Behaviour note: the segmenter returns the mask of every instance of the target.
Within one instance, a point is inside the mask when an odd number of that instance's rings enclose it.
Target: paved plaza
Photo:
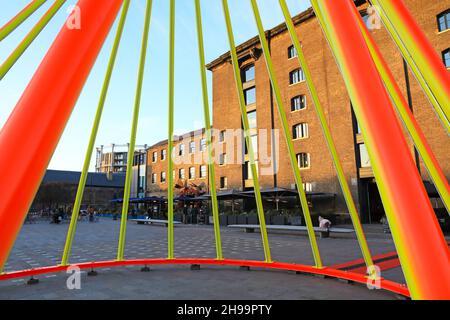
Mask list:
[[[243,271],[236,267],[202,266],[200,271],[191,271],[189,266],[157,266],[147,273],[140,272],[140,265],[127,267],[98,269],[98,277],[89,277],[83,270],[81,290],[69,290],[66,286],[67,274],[63,273],[38,276],[40,283],[36,285],[27,285],[27,278],[0,282],[0,299],[395,299],[394,294],[379,290],[369,290],[363,285],[349,285],[334,279],[325,279],[282,271],[260,270]],[[44,221],[36,224],[24,224],[4,271],[26,269],[58,264],[61,258],[68,224],[56,225]],[[97,223],[82,222],[78,224],[70,262],[115,260],[120,222],[103,218]],[[159,258],[167,256],[167,229],[162,226],[139,225],[130,221],[127,227],[125,259]],[[215,252],[213,226],[176,225],[175,230],[175,257],[215,258]],[[312,265],[313,261],[308,239],[305,233],[270,232],[269,237],[273,260]],[[221,231],[224,257],[232,259],[245,259],[264,260],[260,233],[247,233],[222,227]],[[332,265],[362,258],[355,235],[345,235],[317,240],[324,264]],[[383,234],[377,226],[365,226],[369,244],[373,255],[395,251],[393,242],[389,235]],[[384,278],[404,283],[400,267],[382,272]]]

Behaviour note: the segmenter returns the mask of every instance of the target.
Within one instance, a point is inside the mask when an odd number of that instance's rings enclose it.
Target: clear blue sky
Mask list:
[[[113,75],[97,140],[95,145],[107,145],[111,143],[123,144],[129,141],[131,118],[136,82],[137,68],[146,0],[132,0],[121,46]],[[137,140],[138,144],[153,144],[167,137],[167,88],[168,20],[169,2],[165,0],[154,0],[149,43]],[[176,11],[176,43],[175,134],[203,127],[203,119],[196,36],[194,6],[194,0],[178,0]],[[64,170],[81,170],[90,130],[98,100],[117,22],[116,21],[94,67],[74,110],[50,164],[49,168]],[[68,7],[77,1],[69,0],[33,43],[4,79],[0,81],[0,126],[3,126],[35,71],[67,17]],[[206,57],[207,63],[229,50],[220,0],[202,0]],[[249,0],[229,0],[233,26],[237,44],[257,35]],[[32,16],[6,39],[0,42],[0,61],[4,61],[21,40],[53,2],[49,0]],[[277,0],[260,0],[259,5],[265,28],[268,29],[282,22],[283,18]],[[4,24],[31,0],[1,0],[0,5],[0,25]],[[308,0],[287,0],[292,16],[304,10],[310,5]],[[211,75],[208,71],[210,97],[211,99]],[[94,169],[95,156],[93,156],[90,170]],[[16,147],[20,148],[19,140]]]

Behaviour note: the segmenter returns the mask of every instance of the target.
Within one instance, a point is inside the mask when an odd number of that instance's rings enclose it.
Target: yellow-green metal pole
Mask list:
[[[302,48],[298,39],[292,19],[288,8],[286,4],[285,0],[279,0],[280,6],[282,10],[290,37],[297,52],[298,59],[304,73],[308,87],[314,103],[315,107],[327,144],[330,153],[332,158],[341,187],[357,237],[363,257],[368,268],[373,265],[373,263],[369,247],[366,240],[359,217],[358,212],[342,167],[341,162],[328,125],[326,119],[323,107],[321,103],[315,86],[313,82],[312,75],[308,65]]]
[[[169,70],[168,111],[169,117],[168,122],[168,201],[168,259],[174,259],[174,200],[173,157],[173,143],[174,121],[174,81],[175,63],[174,59],[175,51],[175,0],[170,0],[169,27]]]
[[[136,92],[133,114],[130,141],[127,159],[126,179],[124,188],[124,192],[119,239],[117,256],[117,260],[123,260],[124,256],[124,251],[126,231],[127,219],[132,178],[132,171],[136,141],[136,137],[139,115],[141,99],[142,88],[144,76],[146,58],[148,39],[151,19],[152,5],[152,0],[147,0],[143,34],[142,37],[142,42]]]
[[[216,259],[223,260],[220,228],[217,196],[216,190],[215,171],[214,163],[212,157],[212,142],[211,131],[210,116],[208,94],[207,80],[205,66],[205,55],[202,25],[201,9],[200,0],[195,0],[196,18],[199,57],[202,92],[204,112],[205,126],[207,139],[208,153],[208,163],[210,190],[212,205],[214,228],[216,251]]]
[[[90,163],[98,130],[104,107],[107,94],[119,47],[122,36],[130,2],[130,0],[125,0],[123,6],[122,12],[116,33],[103,85],[93,124],[82,170],[76,196],[72,212],[70,224],[66,239],[61,265],[67,265],[69,261],[73,241],[79,215],[79,213],[84,192]]]
[[[244,130],[244,135],[250,159],[250,164],[254,185],[254,189],[257,208],[264,251],[266,262],[272,262],[269,243],[268,239],[263,206],[257,169],[255,161],[254,151],[250,135],[250,129],[243,90],[239,64],[237,56],[235,43],[227,0],[222,0],[223,9],[227,30],[231,56],[235,79],[236,86],[242,118]]]
[[[252,7],[254,16],[258,31],[259,37],[266,63],[266,65],[272,85],[281,122],[282,127],[286,142],[291,165],[296,183],[303,213],[306,223],[309,238],[316,267],[319,268],[323,267],[320,255],[309,209],[298,164],[296,158],[293,144],[290,135],[290,131],[277,79],[275,74],[269,49],[258,7],[256,0],[250,0]]]
[[[450,203],[449,186],[447,180],[426,139],[424,134],[411,113],[392,74],[385,63],[383,58],[361,18],[360,23],[361,30],[376,66],[396,109],[417,149],[438,192],[449,214],[450,214]]]
[[[430,70],[426,60],[419,52],[418,46],[410,36],[406,30],[404,25],[392,9],[392,5],[387,1],[371,0],[371,2],[377,10],[385,26],[404,57],[435,110],[438,116],[448,133],[450,133],[450,106],[449,93],[445,93],[445,89],[441,88]]]
[[[7,59],[0,67],[0,81],[4,77],[21,56],[24,52],[50,21],[66,1],[67,0],[56,0],[50,8],[33,28],[22,41],[19,45]]]
[[[0,42],[4,39],[19,26],[30,16],[43,5],[46,1],[47,0],[34,0],[11,20],[5,25],[0,29]]]

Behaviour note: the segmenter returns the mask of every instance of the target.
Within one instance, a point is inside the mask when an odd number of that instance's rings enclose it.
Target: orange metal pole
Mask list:
[[[65,23],[22,96],[0,133],[0,148],[4,154],[15,156],[13,168],[9,157],[0,157],[0,167],[11,169],[3,171],[0,181],[0,271],[4,265],[50,160],[85,82],[100,50],[117,15],[122,5],[122,0],[80,0],[77,5],[80,10],[82,19],[80,29],[69,29]]]
[[[328,31],[327,36],[341,70],[345,82],[366,144],[379,190],[408,287],[413,299],[450,299],[450,253],[425,189],[412,157],[400,124],[397,119],[394,109],[365,41],[358,22],[353,15],[354,5],[352,1],[312,0],[315,11],[322,16],[321,22]]]
[[[402,53],[433,106],[438,116],[446,128],[450,133],[450,75],[437,52],[409,11],[403,0],[387,1],[371,0],[384,23],[387,30],[390,34]]]

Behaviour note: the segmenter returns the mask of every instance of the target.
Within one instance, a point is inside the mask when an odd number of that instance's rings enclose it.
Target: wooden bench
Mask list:
[[[313,227],[314,231],[320,233],[321,238],[328,238],[330,233],[337,233],[344,234],[353,233],[354,231],[353,229],[339,228],[329,228],[329,229],[317,227]],[[268,230],[273,230],[294,231],[307,231],[307,227],[305,226],[278,225],[267,225],[266,228]],[[253,233],[255,230],[260,228],[260,225],[228,225],[229,228],[245,229],[245,232],[249,233]]]
[[[168,220],[150,219],[130,219],[130,221],[134,221],[138,223],[137,224],[161,224],[166,226],[167,228],[168,226]],[[177,224],[181,224],[181,222],[175,221],[174,220],[174,225]]]

